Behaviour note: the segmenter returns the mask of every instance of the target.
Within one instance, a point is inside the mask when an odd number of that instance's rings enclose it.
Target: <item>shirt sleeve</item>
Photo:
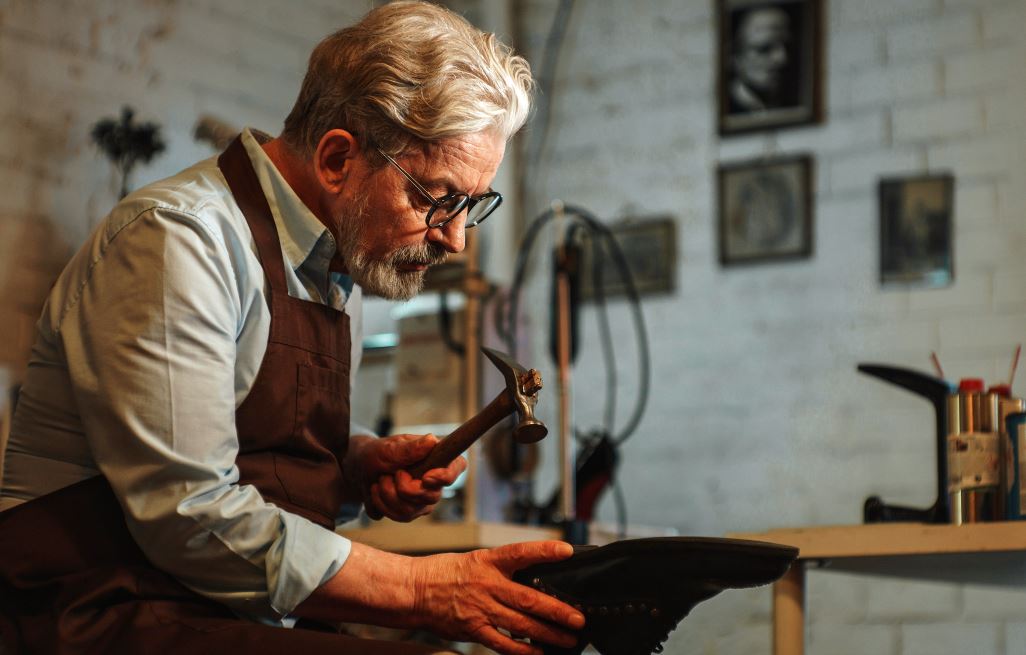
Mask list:
[[[58,329],[78,407],[94,458],[122,504],[130,531],[149,559],[197,592],[225,604],[243,616],[277,623],[341,568],[350,550],[349,540],[263,500],[254,486],[238,484],[235,379],[236,340],[244,321],[237,248],[227,246],[221,234],[195,216],[162,209],[148,209],[111,236],[81,289],[62,312]]]

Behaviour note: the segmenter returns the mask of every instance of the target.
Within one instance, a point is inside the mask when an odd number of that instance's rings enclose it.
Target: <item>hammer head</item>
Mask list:
[[[521,443],[535,443],[547,435],[547,427],[534,417],[534,407],[537,402],[537,394],[542,387],[541,374],[535,369],[527,370],[505,353],[482,346],[482,351],[503,375],[507,390],[514,405],[519,421],[513,431],[514,439]]]

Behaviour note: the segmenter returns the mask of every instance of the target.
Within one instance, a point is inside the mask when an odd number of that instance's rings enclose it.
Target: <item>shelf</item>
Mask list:
[[[729,537],[773,542],[794,546],[800,549],[799,559],[811,565],[825,566],[832,570],[867,574],[959,583],[969,583],[1020,587],[1026,579],[1026,522],[993,522],[962,525],[933,525],[913,523],[895,523],[779,529],[755,533],[730,533]]]
[[[387,520],[375,522],[366,527],[342,527],[336,531],[349,539],[386,551],[410,554],[420,554],[436,552],[459,552],[482,548],[491,548],[507,544],[528,541],[563,539],[563,531],[556,527],[533,526],[493,522],[433,522],[425,518],[412,523],[399,523]],[[589,544],[604,545],[618,540],[617,526],[600,522],[592,522],[589,528]],[[631,525],[627,529],[626,538],[636,538],[677,536],[678,532],[673,528]]]
[[[1026,521],[966,524],[960,526],[911,523],[887,523],[845,526],[829,526],[771,530],[757,533],[730,533],[728,537],[771,541],[795,546],[801,549],[800,559],[809,559],[949,553],[963,553],[1026,550]]]
[[[349,539],[386,551],[410,554],[469,551],[480,548],[491,548],[511,543],[562,538],[560,530],[554,528],[486,522],[433,522],[423,519],[413,524],[406,524],[383,520],[366,527],[349,528],[345,526],[336,531]]]

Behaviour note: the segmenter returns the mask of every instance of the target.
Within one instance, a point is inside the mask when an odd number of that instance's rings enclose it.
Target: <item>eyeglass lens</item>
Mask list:
[[[465,208],[470,205],[465,225],[467,227],[473,227],[485,219],[501,202],[501,197],[497,194],[493,196],[487,196],[476,201],[463,194],[453,194],[433,209],[429,222],[430,226],[437,227],[455,218]]]

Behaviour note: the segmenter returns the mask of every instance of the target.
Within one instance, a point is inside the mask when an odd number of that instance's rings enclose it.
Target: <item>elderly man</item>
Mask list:
[[[351,317],[358,316],[360,290],[401,300],[418,293],[427,267],[464,248],[464,231],[486,219],[502,201],[490,185],[509,139],[526,120],[532,81],[526,61],[445,9],[421,2],[398,2],[375,9],[357,24],[326,38],[314,51],[297,101],[278,139],[247,130],[222,154],[135,193],[118,205],[68,265],[45,304],[8,447],[3,494],[7,510],[0,514],[0,633],[14,652],[245,652],[420,653],[425,647],[370,642],[303,627],[352,622],[425,629],[451,639],[477,641],[505,654],[540,653],[537,641],[570,647],[585,619],[575,608],[510,580],[513,571],[530,564],[567,558],[572,547],[560,542],[540,542],[460,554],[412,558],[383,553],[339,536],[332,530],[347,505],[361,502],[370,514],[406,521],[427,513],[466,465],[463,459],[414,479],[403,468],[423,459],[437,440],[430,435],[350,436],[348,395],[354,362]]]
[[[759,7],[745,11],[739,20],[734,36],[734,44],[731,61],[733,76],[728,86],[729,113],[741,113],[756,112],[794,105],[796,101],[790,80],[785,79],[785,74],[792,63],[789,51],[792,40],[790,18],[782,9],[772,7]]]

